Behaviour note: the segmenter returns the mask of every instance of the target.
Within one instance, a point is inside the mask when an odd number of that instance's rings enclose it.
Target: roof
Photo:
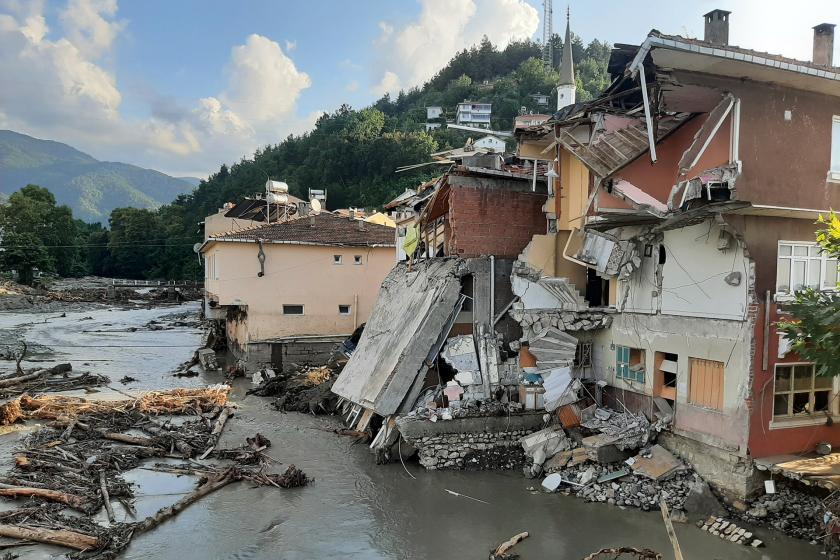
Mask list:
[[[690,71],[778,84],[792,88],[816,91],[838,96],[840,77],[840,68],[833,66],[823,66],[815,63],[730,45],[717,45],[702,40],[664,34],[656,30],[652,30],[628,67],[628,71],[633,75],[650,53],[657,67]],[[658,55],[653,56],[655,50]]]
[[[254,242],[261,241],[270,243],[339,246],[393,247],[395,243],[394,228],[353,219],[343,218],[327,212],[297,218],[284,222],[265,225],[237,231],[218,234],[210,237],[206,243],[217,241],[236,242]]]

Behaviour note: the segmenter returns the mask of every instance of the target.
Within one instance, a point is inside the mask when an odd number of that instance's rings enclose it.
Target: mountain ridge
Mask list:
[[[170,176],[158,171],[120,162],[101,161],[67,144],[52,140],[37,138],[11,130],[0,130],[0,197],[6,196],[29,184],[35,184],[49,189],[55,196],[58,203],[68,205],[73,211],[74,216],[89,222],[106,222],[112,209],[125,206],[154,209],[172,201],[179,195],[191,192],[195,186],[192,182]]]

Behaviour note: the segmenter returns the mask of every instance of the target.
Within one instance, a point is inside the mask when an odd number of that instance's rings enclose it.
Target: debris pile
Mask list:
[[[765,494],[752,501],[744,511],[733,508],[732,512],[745,522],[763,524],[768,525],[788,535],[810,541],[822,538],[823,534],[821,527],[823,513],[826,509],[819,498],[796,490],[792,487],[777,480],[775,484],[776,492],[772,494]]]
[[[105,385],[110,381],[107,376],[85,372],[75,375],[71,375],[72,367],[70,363],[64,363],[48,368],[41,368],[22,370],[0,376],[0,399],[6,399],[26,393],[43,392],[56,392],[95,387]]]
[[[227,401],[229,386],[217,386],[204,389],[181,389],[148,393],[131,400],[95,401],[58,396],[21,397],[15,400],[22,418],[52,419],[51,423],[31,435],[16,453],[14,467],[0,479],[0,496],[7,498],[27,498],[28,502],[20,508],[0,513],[0,535],[24,541],[54,544],[84,552],[84,558],[111,559],[126,547],[134,536],[150,530],[208,494],[235,481],[246,480],[258,485],[291,488],[308,484],[309,478],[292,464],[281,474],[266,473],[266,467],[278,462],[263,452],[271,443],[259,434],[247,439],[244,448],[213,452],[226,422],[233,412]],[[149,458],[180,458],[190,461],[181,465],[158,464],[155,469],[199,476],[199,487],[175,503],[138,523],[116,523],[112,501],[116,501],[133,514],[133,488],[121,477],[125,471],[138,467]],[[90,516],[104,508],[110,523],[107,527],[96,524]],[[232,459],[236,465],[204,464],[199,461],[211,456],[215,459]],[[160,420],[160,415],[189,415],[185,421]],[[64,513],[68,508],[84,515]],[[200,460],[192,459],[203,451]]]
[[[331,392],[332,386],[339,372],[337,367],[326,365],[318,367],[305,367],[289,373],[277,373],[272,370],[265,370],[255,375],[255,379],[262,380],[258,386],[248,390],[248,394],[253,394],[265,397],[272,396],[276,398],[272,405],[279,411],[294,411],[317,414],[328,414],[334,412],[338,403],[338,397]]]

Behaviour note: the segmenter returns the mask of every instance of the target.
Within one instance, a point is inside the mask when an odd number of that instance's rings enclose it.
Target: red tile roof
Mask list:
[[[266,242],[338,246],[395,246],[395,229],[390,227],[334,215],[328,212],[323,212],[316,215],[302,216],[288,221],[214,235],[207,240],[224,241],[251,242],[259,240]]]

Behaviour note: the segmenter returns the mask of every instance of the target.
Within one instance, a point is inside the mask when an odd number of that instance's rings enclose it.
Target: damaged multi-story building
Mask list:
[[[518,297],[510,312],[522,325],[524,342],[533,345],[547,332],[571,333],[588,359],[575,374],[600,382],[603,405],[670,421],[670,427],[660,435],[660,442],[690,462],[699,473],[723,491],[744,497],[761,480],[754,463],[778,463],[780,455],[810,453],[819,442],[840,445],[838,379],[815,376],[814,366],[795,355],[775,329],[783,304],[797,289],[835,289],[838,263],[820,252],[815,242],[816,217],[840,206],[840,70],[832,64],[834,25],[814,26],[813,60],[800,61],[729,45],[730,13],[717,9],[704,15],[705,37],[701,40],[650,32],[640,46],[616,45],[609,62],[612,84],[595,100],[563,106],[548,122],[516,129],[520,157],[551,165],[552,177],[546,209],[548,230],[535,236],[514,267],[513,290]]]

